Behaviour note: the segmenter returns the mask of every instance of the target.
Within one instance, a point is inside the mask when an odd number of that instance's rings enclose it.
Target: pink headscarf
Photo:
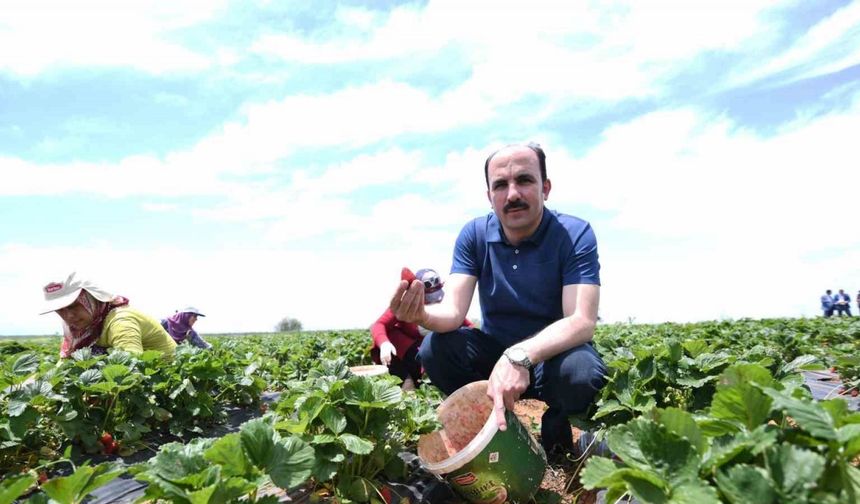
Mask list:
[[[176,343],[180,343],[187,339],[189,333],[192,329],[190,322],[191,317],[196,317],[197,314],[190,312],[178,312],[167,318],[168,332]]]
[[[60,355],[64,358],[68,358],[74,352],[79,349],[92,346],[100,337],[106,317],[111,310],[118,307],[128,305],[129,300],[121,296],[116,296],[109,302],[99,301],[91,294],[85,290],[81,290],[76,302],[82,305],[92,317],[92,321],[85,328],[72,328],[64,318],[63,322],[64,336],[61,344]],[[100,347],[93,347],[94,353],[104,353],[104,349]]]

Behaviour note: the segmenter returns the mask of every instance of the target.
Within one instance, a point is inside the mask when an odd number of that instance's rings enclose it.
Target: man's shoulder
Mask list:
[[[573,215],[560,212],[554,210],[550,210],[550,216],[555,218],[560,224],[567,226],[581,226],[585,227],[590,226],[589,222],[579,217]]]
[[[591,229],[590,223],[584,219],[576,216],[559,212],[552,210],[554,211],[550,211],[550,225],[559,228],[563,228],[570,236],[575,238],[580,236],[585,232]]]
[[[471,219],[464,224],[462,228],[458,239],[462,239],[466,237],[476,238],[481,237],[486,238],[488,234],[492,234],[491,228],[499,226],[493,222],[495,219],[495,215],[491,212],[491,213],[480,216]]]
[[[472,226],[485,225],[495,219],[495,215],[492,211],[490,213],[475,217],[466,222],[465,227]]]

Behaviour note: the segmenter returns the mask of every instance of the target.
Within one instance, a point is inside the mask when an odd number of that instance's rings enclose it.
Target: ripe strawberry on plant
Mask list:
[[[103,453],[109,455],[114,453],[119,449],[119,444],[115,442],[112,435],[108,432],[104,432],[99,439],[99,440],[103,447]]]
[[[383,485],[380,490],[381,495],[385,504],[392,504],[394,501],[392,497],[392,492],[390,487],[386,485]]]
[[[38,474],[38,484],[41,485],[45,483],[48,479],[47,475],[45,471],[40,471]]]
[[[119,445],[115,442],[111,442],[110,444],[106,445],[104,449],[104,453],[108,455],[112,455],[118,451]]]

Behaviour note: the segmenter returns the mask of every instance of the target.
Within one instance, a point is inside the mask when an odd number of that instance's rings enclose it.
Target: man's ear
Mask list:
[[[486,192],[487,198],[492,208],[492,200],[490,191],[489,188]]]
[[[551,181],[547,178],[543,183],[543,195],[545,202],[547,199],[551,189]]]

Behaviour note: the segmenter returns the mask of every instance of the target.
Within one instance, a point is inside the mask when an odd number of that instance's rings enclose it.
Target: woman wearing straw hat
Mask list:
[[[371,334],[374,345],[371,351],[371,357],[376,364],[383,364],[389,367],[389,372],[403,379],[402,389],[407,390],[412,390],[420,380],[423,371],[416,357],[418,350],[423,339],[422,328],[413,323],[408,323],[398,320],[389,308],[382,315],[371,327]],[[437,272],[431,269],[421,269],[416,272],[415,277],[424,283],[424,304],[433,304],[438,303],[444,298],[443,284]],[[474,327],[470,321],[466,318],[463,323],[463,327]]]
[[[134,353],[141,353],[146,350],[156,350],[170,355],[174,353],[176,344],[156,320],[128,306],[129,299],[108,292],[73,272],[65,281],[48,283],[43,289],[45,302],[42,314],[56,312],[62,320],[64,334],[60,352],[61,356],[66,358],[79,349],[89,348],[96,354],[105,353],[108,348],[115,348]]]
[[[177,344],[187,342],[196,347],[204,349],[211,349],[212,345],[204,340],[192,327],[200,317],[206,317],[196,307],[188,307],[178,311],[173,315],[165,319],[161,319],[161,325],[170,335]]]

